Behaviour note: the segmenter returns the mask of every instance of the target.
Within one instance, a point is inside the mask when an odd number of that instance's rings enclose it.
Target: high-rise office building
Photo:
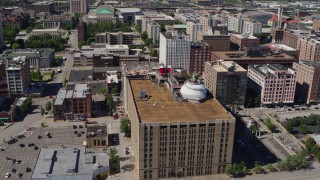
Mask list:
[[[86,13],[87,13],[89,8],[88,1],[89,0],[69,0],[70,2],[70,13],[72,14],[81,13],[79,14]]]
[[[233,116],[223,108],[216,99],[209,99],[196,103],[178,101],[165,87],[157,85],[150,80],[142,80],[130,79],[125,81],[127,89],[125,99],[128,109],[128,116],[131,122],[131,127],[133,147],[135,155],[135,167],[138,179],[151,180],[155,180],[163,178],[170,178],[185,177],[225,173],[228,168],[231,164],[235,126],[235,120]],[[194,81],[185,83],[180,90],[182,97],[192,101],[206,98],[206,90],[204,86]]]
[[[191,40],[193,41],[197,40],[197,33],[200,31],[202,31],[202,24],[198,22],[189,21],[188,20],[187,25],[186,33],[191,36]]]
[[[176,32],[174,32],[171,34],[160,33],[160,45],[159,49],[160,49],[159,59],[159,63],[162,64],[166,65],[170,65],[174,68],[182,68],[186,70],[189,70],[190,56],[190,47],[191,43],[188,36],[184,35],[185,34],[180,34]]]
[[[148,37],[152,39],[153,46],[154,45],[158,44],[157,43],[158,40],[159,42],[160,32],[161,28],[159,24],[155,22],[149,22],[147,25],[147,31]]]
[[[204,78],[205,86],[220,103],[224,105],[243,105],[245,100],[245,95],[247,87],[247,71],[236,63],[228,61],[219,61],[215,62],[205,62]]]
[[[24,56],[16,56],[18,57],[14,57],[11,61],[9,61],[6,69],[7,81],[9,93],[9,97],[18,97],[24,94],[30,85],[31,83],[31,78],[29,60]]]
[[[261,34],[262,32],[262,23],[258,22],[259,21],[250,20],[246,20],[245,22],[244,20],[243,30],[243,34],[246,35],[250,35]]]
[[[297,87],[296,85],[296,98],[295,98],[297,102],[310,103],[319,103],[320,101],[320,80],[319,82],[320,76],[320,62],[306,61],[301,61],[293,63],[293,67],[296,71],[297,75],[296,80]]]

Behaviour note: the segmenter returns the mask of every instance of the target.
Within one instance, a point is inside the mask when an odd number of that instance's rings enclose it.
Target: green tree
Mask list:
[[[12,46],[13,49],[20,49],[20,44],[16,43],[15,42]]]
[[[264,172],[264,170],[262,166],[258,164],[255,164],[255,165],[252,170],[255,174],[259,174]]]
[[[304,124],[303,124],[299,126],[299,132],[303,134],[307,134],[310,130],[308,125]]]
[[[109,110],[112,110],[113,106],[114,108],[115,103],[111,94],[108,94],[106,98],[105,99],[106,104]]]
[[[29,110],[32,105],[32,99],[29,97],[24,101],[23,102],[20,106],[21,107],[19,107],[22,114],[24,114]]]
[[[99,91],[99,93],[103,95],[106,94],[106,89],[105,88],[101,88]]]
[[[135,28],[137,32],[141,33],[142,29],[141,26],[136,25]]]
[[[109,162],[110,166],[114,167],[119,165],[120,163],[120,157],[119,157],[117,149],[112,147],[112,148],[109,149],[108,154],[109,158]]]
[[[141,38],[144,42],[148,37],[148,35],[146,31],[145,31],[141,34]]]
[[[268,119],[270,118],[266,119],[265,118],[264,123],[272,133],[273,132],[276,130],[276,126],[272,123],[270,119]]]
[[[309,137],[306,141],[305,145],[307,150],[310,152],[312,148],[315,144],[315,142],[313,138]]]
[[[267,170],[271,172],[274,172],[278,170],[271,164],[268,164],[266,167]]]
[[[45,107],[46,111],[51,111],[52,107],[52,105],[50,101],[46,103]]]
[[[318,146],[317,145],[313,145],[311,149],[311,151],[313,155],[317,155],[320,151]]]
[[[316,158],[319,162],[320,160],[320,154],[319,152],[316,156]]]
[[[31,77],[33,81],[41,81],[43,77],[39,69],[35,70],[37,71],[31,71]]]
[[[45,112],[44,108],[41,108],[41,116],[43,116]]]
[[[131,125],[130,120],[126,117],[122,118],[121,117],[120,126],[120,132],[125,134],[126,138],[128,135],[130,138],[131,134]]]
[[[118,93],[118,89],[115,87],[111,89],[111,94],[117,94]]]
[[[235,163],[230,166],[227,170],[227,174],[230,176],[237,177],[242,177],[246,175],[247,171],[247,167],[245,163],[245,162],[242,161],[242,162],[238,164],[239,163]]]
[[[291,155],[286,158],[286,159],[279,162],[278,162],[277,166],[279,170],[284,171],[282,170],[288,171],[299,170],[303,169],[308,168],[309,164],[309,162],[305,159],[306,155],[307,155],[305,151],[301,151],[295,155]]]

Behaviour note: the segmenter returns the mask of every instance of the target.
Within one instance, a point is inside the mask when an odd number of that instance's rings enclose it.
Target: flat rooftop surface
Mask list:
[[[133,92],[138,114],[141,122],[161,122],[165,123],[170,122],[188,122],[203,121],[221,119],[234,119],[222,106],[218,101],[214,99],[210,99],[202,103],[182,102],[177,101],[172,98],[170,91],[166,87],[162,87],[155,84],[150,80],[130,80],[131,87]],[[146,102],[139,100],[139,94],[141,89],[145,90],[146,94],[152,97]]]
[[[255,60],[259,59],[264,60],[282,60],[280,59],[289,60],[296,60],[291,56],[283,53],[278,55],[264,56],[244,56],[245,52],[243,51],[217,51],[219,52],[214,52],[215,56],[216,56],[223,60]],[[241,55],[242,56],[237,56],[237,55]]]

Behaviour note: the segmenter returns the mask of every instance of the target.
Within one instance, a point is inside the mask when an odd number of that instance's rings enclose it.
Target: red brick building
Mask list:
[[[254,36],[250,36],[239,34],[230,34],[231,49],[232,48],[234,50],[243,50],[248,47],[254,47],[259,46],[260,42],[260,39]]]
[[[85,22],[84,21],[80,21],[77,28],[78,32],[78,42],[82,41],[86,41],[87,37],[87,26]]]
[[[74,120],[72,119],[84,120],[88,118],[92,117],[92,94],[91,90],[87,84],[76,84],[74,85],[68,86],[67,89],[61,89],[58,94],[55,102],[53,108],[54,116],[54,120]]]
[[[195,42],[191,44],[190,55],[190,61],[189,72],[202,74],[204,70],[205,62],[211,60],[211,50],[210,46],[206,43],[202,42]]]

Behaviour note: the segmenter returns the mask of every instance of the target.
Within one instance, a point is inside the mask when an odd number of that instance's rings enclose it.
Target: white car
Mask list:
[[[9,178],[11,175],[8,171],[5,176],[5,178]]]

